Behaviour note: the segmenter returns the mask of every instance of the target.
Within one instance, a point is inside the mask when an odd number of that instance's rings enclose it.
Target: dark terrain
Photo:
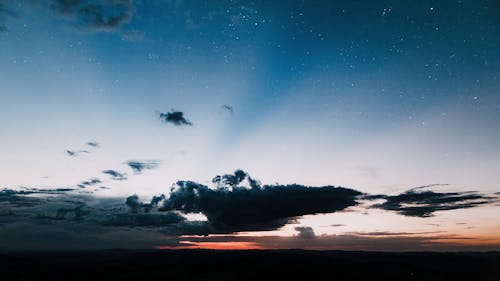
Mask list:
[[[472,280],[476,281],[487,280],[500,280],[500,252],[480,253],[392,253],[370,252],[316,251],[288,250],[272,251],[221,251],[199,250],[170,250],[168,251],[110,251],[47,253],[20,253],[0,254],[0,269],[2,280],[150,280],[154,278],[160,280]]]

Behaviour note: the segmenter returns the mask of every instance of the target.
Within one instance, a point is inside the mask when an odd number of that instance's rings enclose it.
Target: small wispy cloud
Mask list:
[[[148,169],[148,170],[157,168],[159,166],[160,162],[161,161],[155,160],[147,160],[143,161],[135,160],[130,160],[125,163],[134,171],[134,173],[138,174],[142,172],[144,170]]]
[[[167,123],[171,123],[176,126],[187,125],[193,125],[193,123],[184,117],[184,113],[180,111],[171,110],[173,111],[165,113],[160,113],[159,115],[160,119]]]
[[[221,107],[232,114],[234,113],[234,108],[232,106],[228,105],[224,105]]]
[[[96,141],[90,141],[85,143],[87,144],[85,145],[96,148],[100,148],[100,143]]]
[[[84,181],[77,185],[79,186],[77,187],[84,188],[88,186],[93,186],[97,184],[100,184],[101,182],[101,180],[97,178],[92,178],[86,181]]]
[[[92,152],[86,149],[67,149],[66,152],[67,155],[73,157],[80,156],[78,155],[84,154],[88,154]],[[90,142],[86,142],[85,145],[92,148],[100,148],[100,143],[99,143],[95,141],[88,141]]]
[[[127,178],[126,173],[121,173],[117,171],[109,169],[110,170],[106,170],[102,171],[102,173],[107,174],[111,176],[111,179],[116,180],[126,180]]]
[[[87,150],[66,150],[66,154],[71,157],[75,157],[80,155],[81,154],[87,154],[91,153]]]
[[[420,217],[427,217],[432,216],[435,212],[440,211],[471,208],[493,203],[498,201],[498,197],[489,196],[471,192],[450,192],[446,193],[436,192],[424,189],[435,185],[430,185],[411,189],[398,195],[377,195],[367,196],[368,199],[381,199],[385,201],[374,205],[371,207],[391,211],[395,211],[400,214],[407,216]]]

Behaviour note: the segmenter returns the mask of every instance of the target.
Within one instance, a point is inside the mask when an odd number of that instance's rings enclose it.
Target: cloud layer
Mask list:
[[[339,212],[353,206],[393,211],[405,216],[427,217],[438,211],[475,207],[498,201],[498,196],[488,196],[475,193],[440,193],[423,189],[430,187],[412,189],[398,195],[369,195],[350,188],[330,186],[311,187],[297,184],[281,185],[263,185],[240,169],[233,173],[214,177],[212,187],[191,181],[178,181],[167,194],[161,194],[145,201],[135,194],[124,198],[105,198],[93,196],[93,192],[83,188],[101,184],[100,179],[92,178],[74,187],[51,189],[25,188],[21,190],[5,189],[0,191],[0,235],[14,239],[9,235],[22,229],[28,232],[36,230],[46,234],[35,237],[21,234],[18,243],[32,239],[28,242],[51,245],[55,242],[49,233],[63,233],[69,241],[94,241],[96,237],[105,234],[110,239],[124,235],[124,231],[134,231],[138,245],[145,245],[149,241],[140,241],[141,233],[148,233],[158,246],[168,242],[173,247],[187,247],[205,243],[220,242],[212,237],[202,240],[195,238],[186,239],[186,235],[223,235],[226,242],[239,241],[265,248],[307,248],[312,249],[331,248],[335,245],[342,247],[355,247],[354,243],[372,247],[375,240],[383,241],[387,250],[408,244],[416,247],[430,242],[453,238],[439,233],[375,232],[354,232],[339,236],[316,235],[314,229],[308,226],[296,226],[297,235],[293,237],[269,237],[265,239],[257,237],[237,238],[227,235],[244,232],[276,230],[290,223],[296,223],[299,218],[305,215]],[[124,179],[125,175],[113,170],[105,170],[114,179]],[[189,220],[189,214],[202,214],[206,219]],[[159,237],[165,237],[162,243]],[[0,243],[0,247],[9,246]]]

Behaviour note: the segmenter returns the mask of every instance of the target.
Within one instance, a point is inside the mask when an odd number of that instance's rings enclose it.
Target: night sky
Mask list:
[[[127,248],[155,248],[278,249],[287,248],[404,251],[411,250],[500,250],[500,2],[483,0],[441,1],[337,1],[45,0],[0,0],[0,237],[0,250],[48,250]]]

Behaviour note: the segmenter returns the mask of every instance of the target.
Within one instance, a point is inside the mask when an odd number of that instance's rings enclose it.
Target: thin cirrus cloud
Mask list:
[[[6,19],[7,18],[17,17],[17,14],[7,7],[7,5],[3,3],[0,3],[0,32],[8,32],[9,30],[7,26],[8,25],[3,24]]]
[[[160,161],[156,160],[148,160],[144,161],[134,160],[128,160],[130,161],[126,161],[126,164],[135,172],[133,173],[139,174],[144,170],[149,170],[154,169],[158,167],[160,163]]]
[[[77,185],[79,186],[77,187],[84,188],[88,186],[94,186],[94,185],[102,183],[100,179],[96,178],[92,178],[86,181],[84,181]]]
[[[14,6],[15,0],[8,3],[0,3],[0,32],[4,32],[8,31],[8,27],[3,22],[5,17],[19,17],[15,10],[27,6],[50,10],[54,15],[63,19],[78,30],[89,32],[119,32],[130,37],[130,33],[122,32],[121,27],[131,21],[134,15],[135,11],[134,5],[132,0],[95,0],[91,1],[87,0],[50,0],[46,1],[35,0],[24,3],[29,5],[24,5]]]
[[[124,173],[119,172],[115,170],[108,169],[108,170],[101,171],[103,172],[101,173],[107,174],[111,176],[111,179],[116,180],[126,180],[127,178],[126,174]]]
[[[226,105],[226,104],[221,107],[230,113],[233,114],[234,112],[234,108],[232,106],[228,105]]]
[[[133,1],[129,0],[104,0],[94,1],[74,0],[70,1],[66,0],[53,0],[48,6],[57,14],[67,19],[71,24],[80,29],[91,31],[116,31],[124,24],[130,21],[134,13]]]
[[[96,141],[90,141],[85,143],[87,144],[85,145],[96,148],[100,148],[100,143]]]
[[[67,155],[71,157],[76,157],[81,155],[82,154],[87,154],[91,153],[91,151],[84,149],[67,149],[66,152]],[[85,145],[92,148],[100,148],[100,143],[96,141],[88,141],[90,142],[86,142]]]
[[[435,212],[449,210],[470,208],[496,202],[498,198],[491,196],[485,196],[477,193],[469,192],[456,192],[440,193],[428,190],[423,190],[419,189],[412,189],[398,195],[378,195],[368,196],[372,199],[383,199],[384,203],[375,204],[371,207],[391,211],[395,211],[400,214],[407,216],[420,217],[427,217],[432,216]]]
[[[87,150],[68,150],[70,149],[66,150],[66,154],[71,157],[75,157],[78,156],[83,153],[86,154],[91,153]]]

